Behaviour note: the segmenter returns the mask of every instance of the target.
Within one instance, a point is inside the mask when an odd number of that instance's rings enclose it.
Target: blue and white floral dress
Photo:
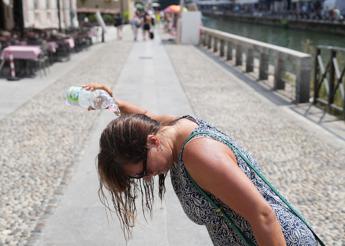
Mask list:
[[[195,186],[185,167],[182,157],[184,145],[179,154],[178,164],[177,162],[170,171],[171,181],[176,194],[187,216],[194,222],[200,225],[205,225],[213,243],[215,246],[243,245],[242,241],[232,229],[227,224],[223,216],[215,212],[214,207]],[[288,246],[313,246],[318,244],[312,233],[304,223],[290,211],[280,198],[269,188],[265,182],[261,180],[254,171],[250,169],[242,158],[234,151],[239,167],[254,184],[265,199],[273,209],[279,221]],[[239,146],[228,136],[215,128],[204,121],[188,116],[183,116],[195,122],[199,125],[193,132],[201,134],[201,136],[209,137],[225,144],[231,148],[232,144],[243,153],[255,167],[259,169],[258,165],[251,155]],[[206,192],[214,203],[221,207],[225,213],[229,216],[236,225],[242,231],[246,238],[252,241],[255,246],[256,242],[250,224],[242,217],[237,214],[225,204],[210,193]]]

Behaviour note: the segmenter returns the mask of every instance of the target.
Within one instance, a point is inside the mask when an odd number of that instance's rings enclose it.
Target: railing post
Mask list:
[[[220,41],[220,57],[224,57],[224,41],[222,38]]]
[[[296,84],[295,97],[296,95],[295,102],[296,103],[304,103],[309,102],[310,93],[310,89],[311,69],[311,57],[309,56],[305,56],[307,57],[301,58],[299,59],[297,63]]]
[[[235,65],[237,66],[241,66],[242,64],[242,49],[241,45],[236,45],[236,58]]]
[[[345,83],[343,82],[338,86],[343,88],[339,88],[340,92],[341,95],[343,100],[342,102],[343,118],[345,121]]]
[[[205,47],[207,42],[206,43],[207,36],[205,32],[203,31],[201,31],[201,44],[204,48]]]
[[[218,40],[215,36],[214,38],[213,41],[214,39],[213,48],[213,52],[216,53],[218,52]]]
[[[342,104],[343,108],[343,118],[345,121],[345,95],[343,98],[343,106]],[[340,86],[343,86],[344,92],[345,90],[345,86],[343,82]]]
[[[232,52],[232,43],[228,41],[227,44],[227,53],[226,60],[232,60],[233,59]]]
[[[320,82],[318,81],[319,77],[319,71],[320,73],[319,67],[318,58],[321,54],[321,49],[319,48],[317,48],[315,57],[314,68],[314,87],[313,104],[316,104],[317,100],[319,96],[319,92],[318,87]]]
[[[264,53],[261,53],[260,56],[259,74],[259,80],[264,80],[268,79],[268,73],[269,59],[268,55]]]
[[[210,34],[208,34],[208,42],[207,40],[208,44],[207,42],[207,48],[210,49],[211,49],[212,45],[211,47],[212,43],[212,35]]]
[[[281,54],[277,54],[274,70],[275,70],[274,80],[274,84],[273,88],[274,90],[283,89],[285,88],[285,84],[282,78],[282,77],[284,70],[284,62],[282,57]]]
[[[329,89],[328,102],[328,106],[331,106],[333,104],[335,95],[335,69],[333,61],[336,57],[336,51],[332,49],[331,52],[330,62],[331,68],[330,66],[329,83]]]
[[[253,49],[249,48],[247,51],[246,58],[246,72],[253,72],[254,70],[254,62]]]
[[[199,45],[202,45],[203,41],[203,35],[201,31],[199,33]]]

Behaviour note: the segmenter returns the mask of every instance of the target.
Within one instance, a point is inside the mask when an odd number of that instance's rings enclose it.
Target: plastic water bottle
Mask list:
[[[117,104],[113,98],[105,91],[100,89],[97,89],[93,91],[87,90],[80,86],[73,86],[68,88],[65,95],[65,100],[66,104],[71,105],[79,106],[86,109],[91,108],[96,109],[106,109],[110,111],[115,113],[116,115],[120,115],[120,111]]]

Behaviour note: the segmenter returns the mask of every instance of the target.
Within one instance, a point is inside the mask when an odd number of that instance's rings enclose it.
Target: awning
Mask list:
[[[97,8],[88,8],[84,7],[82,8],[78,8],[77,11],[79,13],[96,13],[98,10],[100,13],[109,14],[115,14],[120,12],[120,10],[118,9],[113,9]]]

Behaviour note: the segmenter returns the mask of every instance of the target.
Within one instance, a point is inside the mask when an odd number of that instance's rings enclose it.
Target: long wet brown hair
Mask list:
[[[112,121],[108,125],[102,132],[100,140],[100,150],[97,157],[98,161],[98,171],[100,183],[98,194],[101,201],[111,212],[114,209],[119,219],[126,240],[130,238],[131,234],[131,230],[134,225],[137,210],[136,209],[135,199],[141,194],[142,200],[142,208],[145,219],[146,207],[151,215],[154,198],[153,192],[154,190],[154,184],[153,179],[146,181],[142,179],[131,179],[125,174],[122,167],[129,163],[138,163],[147,159],[147,138],[149,134],[156,134],[161,127],[160,123],[142,114],[135,114],[133,115],[123,115]],[[165,192],[164,180],[166,175],[159,175],[159,196],[161,200]],[[105,194],[105,189],[110,195],[112,205],[111,207]]]

